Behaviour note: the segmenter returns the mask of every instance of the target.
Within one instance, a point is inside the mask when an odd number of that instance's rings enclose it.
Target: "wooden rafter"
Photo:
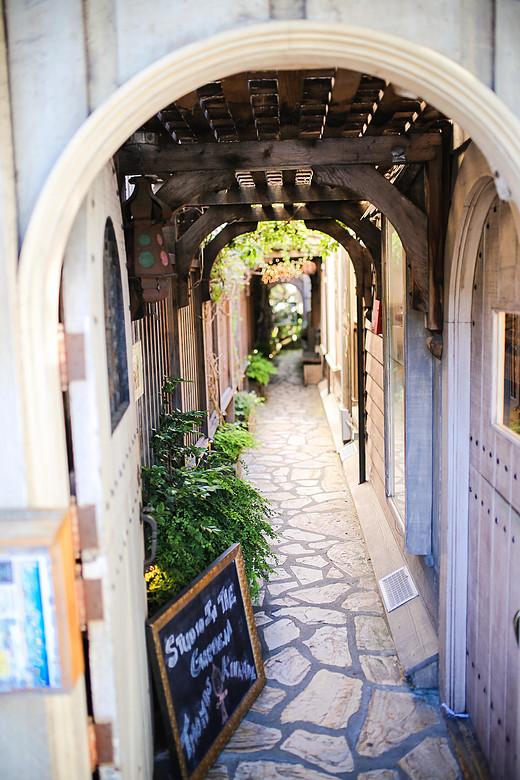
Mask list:
[[[341,137],[353,102],[361,81],[362,75],[361,73],[343,69],[338,69],[334,77],[334,82],[329,106],[324,127],[323,134],[323,138]]]
[[[257,140],[257,135],[250,100],[249,79],[247,73],[240,73],[226,78],[221,81],[221,85],[234,125],[237,136],[240,141],[248,141]]]
[[[374,259],[368,249],[360,244],[353,235],[335,220],[331,219],[324,219],[320,220],[305,220],[307,228],[328,234],[345,248],[353,264],[356,278],[357,293],[363,295],[367,306],[372,307],[372,265],[374,266],[378,283],[376,293],[380,290],[381,274],[381,265],[380,258]]]
[[[398,232],[411,267],[412,281],[412,309],[428,312],[429,284],[428,255],[428,221],[426,215],[401,193],[383,176],[370,166],[361,165],[357,166],[327,166],[314,169],[314,175],[318,183],[342,186],[357,191],[360,197],[369,201],[388,218]]]
[[[175,245],[176,264],[179,288],[183,290],[179,298],[179,306],[188,305],[185,293],[189,271],[194,257],[200,245],[215,229],[226,223],[255,223],[267,221],[313,220],[325,218],[339,219],[356,233],[370,249],[375,265],[380,262],[380,234],[378,228],[367,220],[359,219],[359,211],[342,202],[314,204],[312,210],[305,206],[245,206],[241,205],[227,206],[212,206],[192,225]]]
[[[356,203],[344,202],[311,203],[306,207],[311,216],[304,219],[334,218],[351,228],[367,247],[376,261],[380,261],[381,251],[381,238],[379,228],[372,222],[368,219],[363,219],[364,209]]]

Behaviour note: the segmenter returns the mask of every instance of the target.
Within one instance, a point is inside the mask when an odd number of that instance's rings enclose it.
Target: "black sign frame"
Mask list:
[[[174,599],[148,621],[146,627],[150,659],[162,714],[169,740],[171,757],[178,777],[184,780],[202,780],[264,686],[266,680],[240,544],[231,546]],[[226,653],[234,653],[236,657],[232,661]],[[202,689],[200,673],[206,680]]]

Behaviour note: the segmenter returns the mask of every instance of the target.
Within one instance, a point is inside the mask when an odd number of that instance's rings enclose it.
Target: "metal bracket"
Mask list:
[[[150,524],[151,530],[151,549],[149,557],[145,558],[144,563],[144,571],[146,572],[151,565],[155,558],[157,543],[157,524],[154,518],[146,512],[152,511],[147,506],[141,514],[141,522]]]

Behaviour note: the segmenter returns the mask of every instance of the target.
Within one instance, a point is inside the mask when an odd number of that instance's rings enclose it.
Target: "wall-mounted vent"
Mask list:
[[[355,441],[352,441],[344,446],[340,451],[339,449],[339,454],[341,462],[354,455],[357,453],[357,446]]]
[[[407,567],[403,566],[382,578],[378,582],[387,612],[390,612],[419,595],[414,584]]]

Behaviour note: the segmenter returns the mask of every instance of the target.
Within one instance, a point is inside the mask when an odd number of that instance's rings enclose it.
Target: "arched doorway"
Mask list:
[[[419,46],[403,46],[399,38],[337,25],[306,22],[286,22],[257,26],[224,34],[178,51],[145,70],[121,88],[88,119],[72,140],[50,175],[28,229],[22,251],[19,280],[20,330],[23,344],[25,412],[30,505],[64,505],[68,503],[67,462],[62,417],[56,341],[54,333],[62,259],[66,241],[82,200],[94,178],[119,147],[150,115],[187,91],[212,78],[225,76],[244,68],[291,67],[331,64],[383,74],[404,87],[421,93],[447,114],[455,118],[473,137],[487,155],[503,194],[508,189],[520,204],[520,153],[518,121],[493,94],[451,61]],[[44,447],[50,455],[43,464],[39,456]],[[35,383],[41,391],[35,396],[33,390]],[[449,646],[445,654],[452,664]],[[448,441],[448,460],[452,444]],[[447,558],[453,554],[448,547]]]

